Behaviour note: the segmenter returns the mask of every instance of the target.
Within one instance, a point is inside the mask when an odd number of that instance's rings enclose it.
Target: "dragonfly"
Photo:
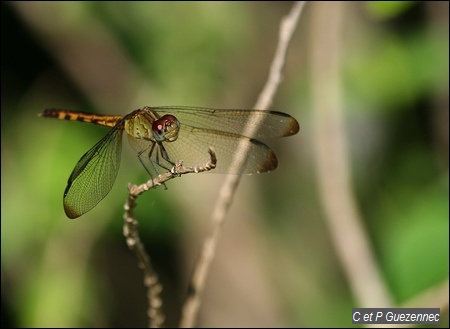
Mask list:
[[[139,160],[151,177],[158,175],[160,170],[173,168],[175,161],[183,160],[183,164],[196,165],[207,162],[210,157],[208,151],[209,147],[214,147],[217,159],[217,164],[213,172],[231,174],[248,174],[270,172],[277,168],[278,162],[275,152],[259,139],[290,136],[299,132],[299,125],[295,118],[282,112],[251,109],[219,109],[175,106],[153,107],[146,106],[125,115],[103,115],[62,109],[48,108],[38,115],[45,117],[90,123],[111,128],[106,135],[81,157],[70,175],[63,197],[64,210],[68,218],[77,218],[94,208],[112,189],[120,166],[123,134],[125,132],[132,147],[136,152]],[[243,146],[247,152],[244,160],[237,164],[234,158],[237,148]],[[250,127],[251,134],[244,132]]]

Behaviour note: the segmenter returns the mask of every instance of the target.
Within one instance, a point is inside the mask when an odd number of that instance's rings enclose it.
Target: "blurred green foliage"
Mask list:
[[[408,106],[412,106],[435,90],[443,88],[448,81],[448,39],[440,35],[430,35],[429,31],[420,30],[414,31],[405,37],[388,30],[382,31],[367,43],[367,47],[360,47],[347,58],[349,87],[348,92],[352,92],[351,96],[366,100],[366,108],[377,112],[382,111],[388,111],[387,115],[394,110],[407,110]]]
[[[415,5],[413,1],[369,1],[364,3],[369,14],[374,15],[372,16],[381,20],[391,19],[397,17]]]

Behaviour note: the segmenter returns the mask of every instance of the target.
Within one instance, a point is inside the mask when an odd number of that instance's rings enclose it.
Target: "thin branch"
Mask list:
[[[210,234],[205,240],[200,253],[200,256],[195,265],[192,277],[189,286],[187,299],[183,307],[180,323],[180,327],[193,327],[197,317],[201,301],[201,297],[209,270],[212,262],[225,218],[240,180],[240,175],[229,175],[221,189],[218,201],[216,203],[212,217],[212,229]],[[295,2],[289,14],[282,19],[278,44],[271,67],[269,76],[265,86],[258,99],[255,108],[264,110],[268,110],[272,103],[278,87],[282,80],[281,72],[284,66],[287,50],[301,14],[305,1]],[[233,166],[241,164],[246,157],[246,151],[245,147],[239,147],[236,152]],[[251,136],[253,130],[259,129],[260,123],[256,123],[253,127],[248,126],[242,135]]]
[[[144,272],[144,284],[147,288],[148,307],[149,327],[154,328],[161,327],[165,318],[161,308],[163,303],[160,294],[162,290],[162,286],[159,282],[158,277],[150,262],[150,258],[143,245],[140,239],[138,231],[138,222],[134,217],[133,210],[137,205],[136,200],[138,196],[148,190],[162,185],[167,181],[176,177],[179,177],[184,174],[193,173],[198,173],[212,170],[216,167],[217,159],[214,151],[211,147],[208,151],[211,157],[209,162],[193,167],[183,167],[181,160],[169,171],[141,185],[128,185],[129,193],[127,201],[125,205],[124,224],[123,232],[128,246],[130,250],[134,250],[139,261],[138,265]]]

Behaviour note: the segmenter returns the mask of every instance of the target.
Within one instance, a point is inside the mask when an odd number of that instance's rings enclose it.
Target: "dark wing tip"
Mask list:
[[[266,160],[258,169],[256,172],[257,173],[267,173],[275,170],[278,166],[278,160],[276,154],[270,149],[268,149]]]
[[[70,219],[74,219],[80,217],[82,214],[79,213],[73,209],[69,206],[65,204],[64,205],[64,209],[66,216]]]
[[[68,202],[66,198],[67,194],[68,194],[73,182],[72,179],[71,181],[72,175],[69,179],[68,184],[64,192],[63,197],[63,203],[64,209],[66,216],[70,219],[74,219],[79,217],[84,214],[84,212],[75,210]]]
[[[266,111],[275,117],[277,117],[280,123],[282,123],[283,130],[281,130],[279,135],[275,137],[285,137],[294,135],[298,133],[300,129],[299,123],[298,122],[295,118],[288,114],[283,112],[276,111],[270,110],[272,111]]]
[[[297,134],[299,132],[300,128],[299,124],[295,118],[291,117],[291,121],[290,124],[289,129],[286,136],[289,136]]]

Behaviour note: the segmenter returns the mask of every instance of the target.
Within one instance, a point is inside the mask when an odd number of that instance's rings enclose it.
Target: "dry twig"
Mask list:
[[[150,258],[143,245],[140,239],[138,231],[138,223],[134,217],[133,211],[136,206],[136,200],[139,195],[152,188],[163,185],[167,181],[176,177],[179,177],[184,174],[193,173],[198,173],[211,170],[215,168],[217,160],[214,150],[211,147],[208,151],[211,158],[209,162],[193,167],[183,167],[181,160],[169,171],[141,185],[128,185],[129,193],[126,205],[125,203],[124,226],[123,231],[126,238],[127,244],[130,249],[134,250],[139,261],[139,266],[144,272],[144,284],[147,288],[148,307],[149,327],[158,328],[164,323],[164,316],[161,309],[163,303],[160,294],[162,290],[162,286],[159,282],[158,277],[151,264]]]

